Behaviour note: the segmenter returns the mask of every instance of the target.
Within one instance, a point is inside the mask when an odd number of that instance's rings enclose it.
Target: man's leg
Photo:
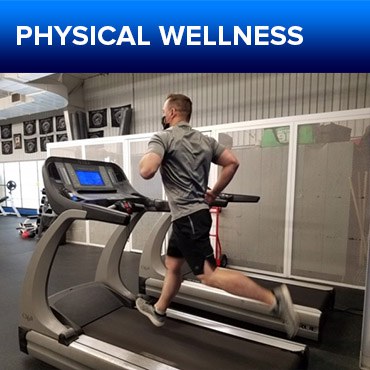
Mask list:
[[[166,268],[166,273],[160,297],[154,306],[147,302],[141,297],[136,299],[136,306],[139,311],[150,319],[150,320],[154,325],[159,327],[164,325],[166,311],[170,304],[172,300],[177,293],[180,288],[182,280],[181,269],[184,262],[183,258],[174,257],[166,256],[165,262]]]
[[[276,303],[276,299],[271,290],[266,289],[254,282],[254,281],[238,271],[228,269],[214,268],[214,270],[206,260],[205,262],[204,269],[204,273],[196,276],[203,284],[221,289],[229,293],[246,298],[254,299],[265,303],[273,308]]]
[[[184,262],[184,258],[178,258],[174,257],[166,256],[165,263],[166,269],[166,273],[160,297],[154,306],[159,313],[165,313],[171,302],[179,290],[182,282],[181,268]]]
[[[262,287],[240,272],[233,270],[216,268],[212,268],[208,261],[205,261],[203,274],[196,276],[200,281],[206,285],[221,289],[229,293],[246,298],[254,299],[265,303],[271,307],[271,311],[277,316],[283,320],[288,337],[291,338],[295,336],[299,328],[299,319],[298,315],[295,311],[293,303],[291,299],[289,291],[286,285],[282,285],[271,291]]]

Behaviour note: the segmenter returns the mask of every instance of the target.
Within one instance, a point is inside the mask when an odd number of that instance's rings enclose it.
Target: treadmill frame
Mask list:
[[[27,269],[23,285],[20,308],[19,331],[20,350],[62,369],[85,369],[89,368],[100,369],[174,369],[164,363],[101,341],[84,334],[73,326],[61,322],[51,308],[49,299],[47,295],[50,272],[58,249],[63,240],[68,229],[75,220],[88,220],[89,210],[79,209],[68,209],[60,214],[38,242]],[[106,286],[117,294],[132,301],[136,298],[126,287],[120,275],[120,262],[128,239],[136,224],[147,210],[143,209],[132,214],[130,222],[126,225],[119,224],[109,239],[99,259],[95,277],[95,282]],[[257,333],[250,332],[194,316],[169,310],[169,315],[179,320],[191,322],[195,325],[203,327],[256,342],[265,344],[299,354],[306,360],[308,351],[307,346],[285,340],[278,339]],[[105,221],[103,207],[95,206],[100,208],[99,221]],[[114,223],[115,218],[109,222]]]

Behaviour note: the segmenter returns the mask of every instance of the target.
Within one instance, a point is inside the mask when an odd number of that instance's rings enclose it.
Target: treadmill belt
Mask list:
[[[305,369],[306,365],[302,354],[293,353],[261,344],[256,343],[227,335],[168,318],[164,326],[160,328],[155,327],[149,320],[135,309],[121,308],[83,328],[85,334],[92,337],[180,369],[196,370],[223,369],[243,370],[250,369],[257,370],[286,369]]]

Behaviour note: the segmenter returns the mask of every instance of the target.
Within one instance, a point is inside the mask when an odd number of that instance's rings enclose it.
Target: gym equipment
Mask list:
[[[18,217],[22,217],[21,216],[18,210],[14,205],[12,194],[12,191],[16,189],[17,186],[15,181],[10,180],[5,184],[0,184],[0,186],[3,186],[7,188],[9,192],[9,196],[5,196],[1,198],[0,197],[0,213],[2,216],[15,215]],[[12,212],[8,212],[4,210],[4,209],[1,205],[4,201],[10,202],[10,207],[13,211]]]
[[[8,215],[7,214],[3,208],[2,209],[1,203],[2,203],[8,199],[9,197],[7,196],[3,196],[5,197],[1,197],[0,200],[0,214],[4,216]]]
[[[28,218],[24,221],[25,222],[19,224],[19,227],[15,228],[20,231],[19,232],[20,236],[24,239],[30,238],[34,238],[36,236],[37,232],[37,222],[31,221],[39,216],[32,217],[32,216]]]
[[[0,186],[4,186],[10,191],[12,191],[16,189],[16,185],[17,186],[15,181],[10,180],[10,181],[7,182],[7,184],[0,184]]]
[[[45,189],[42,189],[42,194],[41,203],[39,208],[39,212],[37,220],[37,235],[39,239],[43,233],[54,222],[57,217],[55,213],[52,209],[48,201],[46,194]]]
[[[198,369],[222,368],[245,369],[303,369],[307,367],[307,346],[237,328],[193,315],[182,313],[172,309],[168,310],[168,318],[163,328],[156,328],[134,308],[135,296],[125,286],[120,274],[120,263],[125,245],[136,225],[145,212],[169,212],[167,201],[146,198],[132,188],[121,168],[114,163],[80,160],[70,158],[48,157],[43,168],[43,177],[48,200],[58,217],[43,234],[37,245],[26,272],[21,299],[19,327],[19,342],[22,351],[60,368],[87,369]],[[100,256],[94,281],[73,287],[47,298],[49,273],[56,253],[66,231],[75,220],[94,220],[117,225]]]
[[[187,279],[184,272],[184,280],[178,293],[172,302],[205,311],[205,315],[210,312],[229,318],[280,331],[285,331],[283,324],[269,312],[266,312],[265,307],[255,300],[237,297],[215,288],[206,287],[194,278]],[[297,335],[314,340],[319,340],[321,331],[325,320],[325,314],[334,306],[334,291],[333,287],[304,283],[287,279],[251,274],[246,274],[261,285],[269,289],[279,284],[284,283],[288,285],[296,309],[300,318],[300,327]],[[161,291],[166,270],[161,256],[162,246],[171,223],[170,215],[165,214],[159,220],[150,233],[141,256],[139,274],[139,283],[140,293],[158,298]],[[218,203],[218,207],[226,207],[229,202],[248,202],[257,201],[249,196],[233,196],[229,194],[223,196],[223,203]],[[182,306],[182,310],[187,308]]]

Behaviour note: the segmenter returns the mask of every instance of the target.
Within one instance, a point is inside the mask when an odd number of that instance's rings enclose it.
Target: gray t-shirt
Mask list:
[[[159,155],[162,159],[160,171],[171,211],[172,219],[173,220],[189,215],[199,210],[204,209],[209,207],[204,198],[207,187],[211,161],[215,163],[226,147],[221,145],[213,138],[209,137],[194,129],[186,122],[181,122],[166,130],[156,133],[149,141],[147,153],[153,152]]]

